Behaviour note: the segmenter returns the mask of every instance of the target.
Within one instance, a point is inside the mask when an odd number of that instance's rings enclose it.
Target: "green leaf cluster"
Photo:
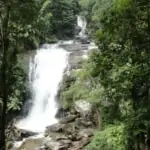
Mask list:
[[[108,150],[126,150],[127,148],[127,139],[126,139],[127,137],[125,129],[125,126],[123,124],[119,124],[114,126],[109,126],[103,131],[96,133],[95,137],[94,138],[90,144],[84,149],[87,150],[101,150],[99,149]]]

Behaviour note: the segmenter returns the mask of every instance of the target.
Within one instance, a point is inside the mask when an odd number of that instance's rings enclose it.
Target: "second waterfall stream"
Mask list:
[[[59,84],[61,81],[63,77],[64,70],[67,66],[67,64],[68,52],[67,52],[61,48],[58,47],[58,43],[53,45],[46,45],[39,49],[36,53],[35,57],[30,59],[29,74],[29,83],[31,94],[32,105],[29,112],[28,116],[22,120],[18,122],[17,126],[21,129],[24,129],[29,131],[38,132],[44,132],[46,126],[56,123],[57,121],[55,118],[58,108],[56,102],[56,97],[59,86]]]

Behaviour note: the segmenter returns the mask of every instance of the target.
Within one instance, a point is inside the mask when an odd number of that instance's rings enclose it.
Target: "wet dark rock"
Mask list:
[[[44,144],[47,149],[48,147],[48,150],[67,150],[68,147],[69,149],[69,145],[67,142],[66,144],[59,141],[51,140],[47,140],[47,142],[46,140]]]
[[[77,123],[72,122],[74,123],[71,123],[65,124],[65,126],[63,130],[64,133],[68,135],[71,135],[76,133],[79,129],[79,127],[75,124]]]
[[[63,144],[67,144],[71,145],[72,141],[68,139],[64,139],[62,140],[58,140]]]
[[[60,103],[59,106],[61,108],[59,108],[57,113],[56,113],[55,117],[59,119],[67,116],[68,115],[68,111],[70,110],[66,109],[63,109]],[[61,92],[61,88],[58,92],[60,92],[58,94]],[[60,95],[56,95],[59,97],[60,97]],[[59,100],[58,101],[59,103]]]
[[[77,118],[76,120],[76,124],[80,125],[78,126],[83,126],[85,128],[92,127],[93,126],[93,122],[88,119],[84,118]]]
[[[90,40],[87,38],[82,38],[80,39],[81,43],[82,44],[90,44]]]
[[[71,122],[73,122],[75,120],[76,116],[77,115],[70,115],[68,116],[67,116],[61,119],[60,122],[61,123],[65,124]]]
[[[91,42],[89,38],[88,39],[87,35],[83,36],[78,35],[76,36],[75,37],[76,41],[80,43],[81,44],[90,44]]]
[[[57,141],[62,140],[68,139],[68,136],[66,135],[62,132],[48,132],[50,133],[45,133],[45,137],[50,137],[52,139]]]
[[[76,133],[72,133],[72,134],[68,136],[69,139],[73,141],[79,141],[83,138],[80,136],[79,135],[77,131]]]
[[[87,121],[81,120],[81,124],[85,126],[86,127],[92,126],[93,124],[91,121]]]
[[[46,133],[55,132],[62,132],[65,126],[65,124],[57,123],[52,125],[51,125],[47,127],[46,128],[46,132],[45,130]]]
[[[22,129],[20,129],[22,139],[23,138],[28,138],[28,137],[37,135],[38,133],[26,130]]]
[[[63,135],[59,135],[55,137],[55,140],[60,141],[61,140],[65,140],[69,139],[67,136]]]
[[[92,137],[93,135],[93,130],[91,129],[84,129],[79,132],[79,136],[86,138],[88,137]]]
[[[74,145],[72,147],[67,150],[83,150],[84,147],[90,143],[91,139],[92,138],[84,138],[80,141],[75,142],[71,143]]]

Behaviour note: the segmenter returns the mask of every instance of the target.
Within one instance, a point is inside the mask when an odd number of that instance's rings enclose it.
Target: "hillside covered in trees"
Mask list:
[[[98,119],[99,126],[93,139],[89,145],[84,148],[87,150],[150,150],[150,60],[150,0],[60,0],[28,0],[24,1],[16,0],[0,0],[0,112],[0,150],[5,150],[5,129],[12,115],[19,112],[24,102],[27,93],[26,84],[26,74],[20,64],[22,58],[20,54],[29,50],[37,48],[40,44],[47,43],[53,43],[60,39],[69,39],[74,37],[76,18],[78,13],[86,17],[88,25],[88,32],[90,36],[94,40],[98,47],[90,53],[89,59],[85,60],[81,65],[81,70],[74,75],[75,79],[71,83],[61,94],[62,101],[65,101],[65,108],[70,107],[75,100],[83,99],[93,104],[98,113]]]
[[[70,103],[79,99],[83,99],[91,102],[99,110],[99,130],[91,142],[86,148],[88,150],[146,150],[150,149],[150,75],[150,4],[150,0],[80,0],[80,4],[82,10],[81,14],[87,17],[86,18],[88,23],[88,30],[98,46],[98,48],[91,53],[88,60],[83,63],[81,71],[76,74],[76,81],[61,95],[66,102],[65,107],[70,106]]]

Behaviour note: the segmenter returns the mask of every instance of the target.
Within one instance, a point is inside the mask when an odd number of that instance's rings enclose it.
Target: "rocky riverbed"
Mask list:
[[[36,134],[31,132],[27,131],[20,130],[18,136],[20,138],[26,137],[30,136],[29,138],[23,141],[21,145],[17,148],[14,148],[14,150],[81,150],[88,144],[89,144],[93,136],[96,129],[96,123],[95,118],[96,120],[96,114],[93,110],[92,105],[86,102],[82,101],[77,101],[71,112],[67,112],[68,114],[64,117],[61,118],[58,123],[52,125],[47,127],[46,129],[43,137],[39,137],[33,136],[30,135]]]
[[[89,103],[87,101],[81,100],[76,101],[68,110],[64,110],[61,104],[62,103],[61,99],[58,99],[58,103],[60,104],[60,108],[58,112],[57,117],[59,118],[59,122],[50,126],[48,126],[45,130],[44,134],[39,135],[38,133],[22,130],[17,129],[13,124],[8,125],[7,134],[8,138],[7,143],[7,149],[14,150],[83,150],[85,146],[89,144],[97,128],[97,113],[94,107]],[[76,70],[80,69],[80,66],[83,59],[87,58],[89,51],[85,49],[81,49],[70,51],[68,63],[68,66],[64,73],[64,78],[62,82],[62,83],[66,84],[66,82],[72,82],[68,80],[69,78],[73,79],[70,76],[72,71],[76,71]],[[15,146],[13,146],[14,141],[17,141],[16,142]],[[66,80],[65,76],[67,75],[67,80]]]

